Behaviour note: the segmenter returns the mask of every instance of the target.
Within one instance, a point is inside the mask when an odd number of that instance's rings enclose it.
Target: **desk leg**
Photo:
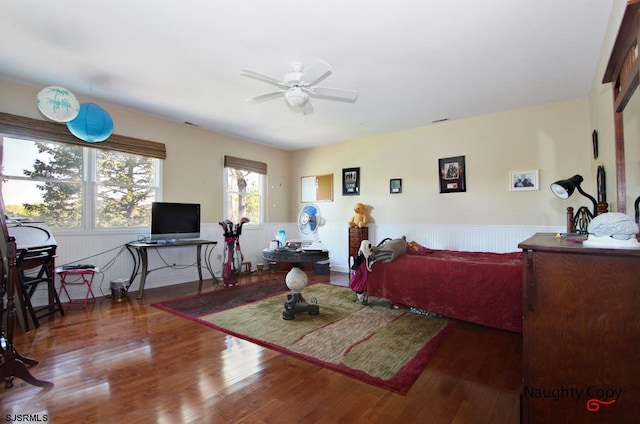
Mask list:
[[[210,258],[212,251],[213,247],[214,249],[216,245],[216,243],[212,244],[208,244],[205,248],[205,253],[204,251],[205,259],[205,266],[207,267],[209,274],[210,274],[213,281],[216,282],[217,280],[214,273],[211,263]]]
[[[201,246],[199,243],[197,246],[197,262],[196,260],[199,279],[199,286],[198,291],[200,292],[202,288],[203,279],[202,275],[201,262]]]
[[[136,300],[142,300],[143,296],[144,286],[146,281],[146,277],[148,273],[148,256],[146,247],[139,247],[139,253],[142,267],[140,277],[140,282],[139,293]]]
[[[139,270],[140,262],[140,257],[139,250],[130,246],[128,244],[126,247],[130,254],[132,258],[133,263],[133,267],[131,275],[129,279],[129,282],[127,288],[126,286],[127,291],[133,282]],[[135,253],[134,254],[134,249],[135,249]]]

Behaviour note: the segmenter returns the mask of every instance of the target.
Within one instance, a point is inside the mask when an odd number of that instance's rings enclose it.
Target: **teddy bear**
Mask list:
[[[367,217],[365,213],[367,205],[360,203],[356,203],[354,207],[354,215],[348,223],[350,227],[356,227],[356,226],[360,228],[365,227],[368,221]]]

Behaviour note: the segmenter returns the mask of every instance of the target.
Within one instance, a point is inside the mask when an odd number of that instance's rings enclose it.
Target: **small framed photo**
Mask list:
[[[356,168],[347,168],[342,170],[342,195],[359,195],[360,175],[360,167]]]
[[[402,179],[390,179],[390,193],[394,194],[401,193],[402,193]]]
[[[510,191],[526,191],[539,190],[539,185],[538,170],[536,169],[534,170],[512,171],[511,170],[509,183]]]
[[[440,193],[466,192],[466,181],[465,156],[458,156],[456,157],[452,157],[439,159],[439,169]]]

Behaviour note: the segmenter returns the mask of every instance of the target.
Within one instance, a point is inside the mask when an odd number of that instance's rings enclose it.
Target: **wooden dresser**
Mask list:
[[[518,245],[523,251],[523,382],[521,396],[522,423],[623,423],[640,422],[640,290],[640,249],[618,249],[584,248],[581,243],[556,237],[552,234],[537,234]]]
[[[366,240],[369,238],[368,231],[368,227],[361,227],[363,228],[355,227],[349,227],[349,250],[348,265],[350,270],[353,263],[352,262],[352,257],[355,261],[358,255],[358,251],[362,240]]]

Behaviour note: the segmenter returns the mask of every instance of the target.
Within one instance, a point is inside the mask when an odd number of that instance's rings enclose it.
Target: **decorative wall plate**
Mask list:
[[[72,120],[79,114],[80,105],[77,99],[70,91],[63,87],[57,86],[50,86],[41,90],[38,94],[36,100],[36,104],[41,113],[46,117],[57,122],[67,122]]]

